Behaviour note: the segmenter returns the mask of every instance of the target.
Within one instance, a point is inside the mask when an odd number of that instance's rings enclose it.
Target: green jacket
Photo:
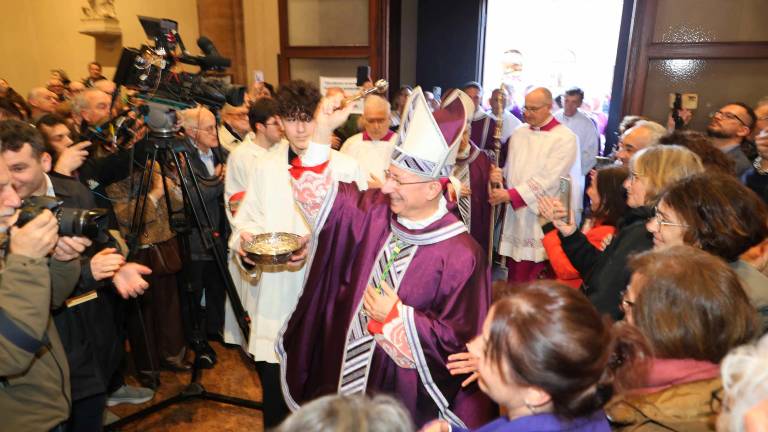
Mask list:
[[[20,255],[11,254],[6,257],[4,269],[0,273],[0,306],[11,319],[31,336],[41,340],[46,333],[51,344],[33,355],[19,348],[0,334],[0,376],[7,382],[0,384],[0,431],[48,431],[68,418],[71,406],[70,395],[69,370],[65,354],[49,310],[62,304],[75,287],[80,273],[79,260],[63,262],[41,258],[35,259]]]

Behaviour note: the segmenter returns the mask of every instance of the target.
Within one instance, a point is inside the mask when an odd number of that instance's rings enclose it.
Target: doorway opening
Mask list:
[[[608,117],[624,0],[592,0],[588,2],[568,0],[487,0],[486,30],[483,69],[483,84],[486,98],[490,96],[490,89],[499,88],[503,82],[510,93],[510,104],[507,108],[517,115],[524,104],[524,97],[528,90],[540,86],[550,89],[555,97],[562,94],[571,87],[580,87],[585,93],[584,103],[580,109],[595,120],[601,135],[601,147],[605,140],[605,128],[608,122]]]

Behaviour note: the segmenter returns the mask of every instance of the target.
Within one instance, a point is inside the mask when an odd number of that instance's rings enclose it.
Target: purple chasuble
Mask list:
[[[465,160],[457,159],[454,171],[454,176],[464,164],[469,164],[469,182],[471,193],[469,197],[470,205],[470,215],[468,228],[471,235],[485,251],[487,257],[487,255],[490,244],[490,227],[491,207],[489,203],[489,183],[491,160],[487,154],[479,149],[474,145],[470,143],[471,149],[469,155]],[[455,214],[462,219],[458,206],[456,206]],[[465,224],[468,222],[464,220]]]
[[[423,230],[410,230],[399,224],[389,208],[389,199],[377,189],[360,192],[354,184],[338,183],[323,203],[311,254],[311,265],[298,304],[286,324],[276,347],[280,358],[282,387],[286,402],[293,409],[320,396],[338,392],[349,327],[357,315],[374,266],[387,239],[393,234],[402,240],[419,246],[401,280],[397,294],[404,306],[403,320],[407,339],[417,368],[401,368],[376,344],[370,363],[366,390],[368,394],[383,393],[392,394],[406,406],[418,426],[440,416],[460,426],[478,427],[497,415],[493,403],[473,384],[465,388],[460,385],[465,376],[451,376],[445,366],[448,355],[466,351],[466,343],[479,333],[491,302],[491,283],[484,253],[457,218],[449,213]]]
[[[487,154],[492,162],[495,158],[494,149],[494,137],[496,126],[496,120],[487,115],[480,119],[472,121],[471,125],[470,138],[472,142],[481,150]],[[508,142],[501,142],[499,159],[497,166],[503,167],[506,161]]]

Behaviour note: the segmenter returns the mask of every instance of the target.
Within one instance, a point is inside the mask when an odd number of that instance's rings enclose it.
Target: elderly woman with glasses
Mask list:
[[[739,258],[749,249],[768,241],[768,207],[755,193],[731,176],[719,175],[697,175],[678,182],[662,193],[653,218],[648,221],[647,228],[653,235],[655,248],[683,244],[694,246],[724,259],[738,275],[747,293],[754,305],[768,321],[768,278],[757,269]]]
[[[622,305],[628,323],[633,325],[644,335],[650,346],[653,356],[646,366],[644,383],[615,398],[605,407],[614,431],[712,431],[721,399],[720,362],[731,349],[748,342],[756,335],[758,325],[757,316],[735,272],[721,259],[693,247],[681,245],[643,253],[630,259],[629,265],[633,272],[630,283],[623,296]]]
[[[627,191],[627,203],[630,209],[618,224],[616,233],[608,246],[602,251],[590,243],[586,235],[576,227],[572,212],[569,218],[563,205],[554,198],[544,197],[539,201],[540,214],[558,230],[563,250],[575,268],[584,276],[582,288],[601,313],[608,313],[618,320],[623,314],[619,307],[621,301],[620,290],[629,282],[630,274],[626,265],[629,256],[653,248],[652,239],[644,224],[652,214],[652,208],[661,190],[679,180],[703,171],[701,160],[696,154],[682,147],[672,145],[646,148],[634,154],[629,163],[630,173],[624,185]]]

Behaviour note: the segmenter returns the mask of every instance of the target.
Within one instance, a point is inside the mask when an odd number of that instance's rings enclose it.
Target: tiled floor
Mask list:
[[[204,431],[241,431],[258,432],[263,431],[262,415],[260,411],[207,401],[192,401],[171,406],[122,428],[121,431],[183,431],[187,432]],[[218,355],[218,364],[212,369],[202,370],[201,384],[209,391],[261,402],[261,387],[258,376],[251,362],[245,359],[239,349],[231,349],[215,342],[211,342]],[[161,386],[152,402],[141,405],[121,405],[110,408],[113,413],[122,417],[175,395],[185,388],[190,378],[190,373],[161,372]]]

